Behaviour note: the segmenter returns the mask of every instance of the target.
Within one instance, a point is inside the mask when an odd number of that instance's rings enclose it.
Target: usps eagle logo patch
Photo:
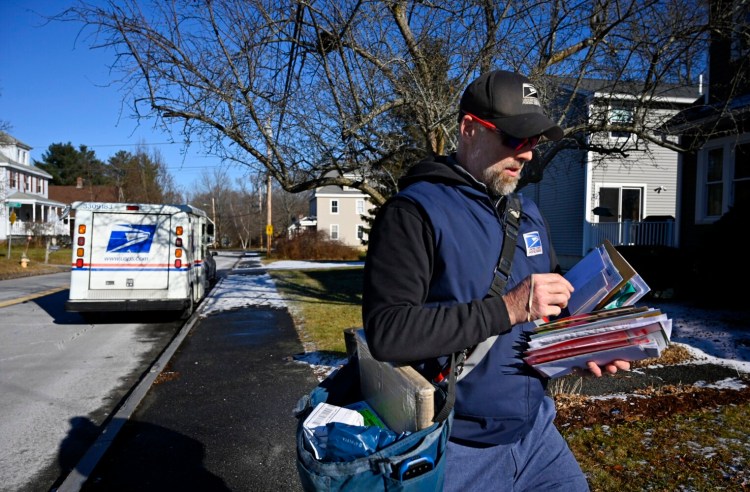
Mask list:
[[[539,255],[543,254],[541,239],[540,235],[538,231],[534,231],[527,233],[523,234],[526,249],[526,253],[527,257]]]
[[[522,83],[522,104],[531,104],[541,106],[537,89],[532,85],[528,83]]]

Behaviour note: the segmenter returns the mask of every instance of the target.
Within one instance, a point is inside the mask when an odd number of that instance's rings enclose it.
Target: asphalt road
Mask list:
[[[108,419],[113,408],[139,380],[144,372],[171,341],[184,323],[177,320],[138,319],[134,316],[119,316],[115,319],[92,324],[76,313],[64,312],[70,273],[60,273],[0,281],[0,490],[9,492],[46,491],[67,467],[67,463],[76,459],[96,435],[97,428]],[[90,431],[71,433],[72,429]]]
[[[292,355],[304,352],[287,310],[264,308],[246,308],[240,310],[213,314],[194,325],[129,420],[124,423],[106,452],[80,488],[84,491],[165,491],[169,490],[242,491],[301,490],[296,467],[295,442],[296,419],[292,415],[292,410],[300,397],[310,391],[317,383],[310,366],[292,361]]]

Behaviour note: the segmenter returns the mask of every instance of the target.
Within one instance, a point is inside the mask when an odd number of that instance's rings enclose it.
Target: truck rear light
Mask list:
[[[141,208],[137,205],[127,205],[126,208],[126,210],[131,211],[137,211]]]
[[[180,259],[176,259],[174,264],[175,268],[179,268],[178,269],[182,267],[182,263]]]
[[[77,248],[76,252],[76,256],[79,258],[83,257],[84,255],[84,248]]]
[[[175,250],[175,257],[177,258],[181,258],[183,250],[178,248],[178,249]]]
[[[183,233],[183,227],[181,226],[177,226],[175,232],[177,236],[181,236]]]
[[[82,268],[83,266],[83,260],[82,258],[78,258],[75,264],[77,268]]]
[[[78,233],[81,234],[85,234],[86,230],[86,225],[84,224],[80,224],[78,227]]]
[[[85,243],[85,237],[81,236],[80,235],[77,239],[77,245],[79,246],[83,246]]]
[[[177,237],[175,242],[175,246],[180,247],[182,247],[183,244],[182,239],[181,237]]]

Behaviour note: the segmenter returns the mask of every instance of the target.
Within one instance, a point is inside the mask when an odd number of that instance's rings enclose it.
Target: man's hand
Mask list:
[[[512,324],[516,324],[551,316],[558,316],[565,307],[574,289],[570,282],[560,275],[555,273],[547,274],[532,274],[503,296]]]
[[[630,363],[626,361],[621,360],[617,360],[603,366],[603,367],[606,372],[611,374],[615,374],[618,370],[629,371],[630,369]],[[603,375],[602,368],[595,363],[590,361],[591,362],[587,362],[587,367],[592,374],[597,377],[601,377]]]

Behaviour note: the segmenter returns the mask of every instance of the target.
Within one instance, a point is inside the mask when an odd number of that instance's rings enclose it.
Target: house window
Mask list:
[[[14,190],[17,186],[17,176],[15,171],[9,171],[9,175],[10,177],[9,182],[9,186]]]
[[[707,216],[719,216],[722,214],[723,192],[723,147],[709,150],[707,157],[706,178],[705,186],[706,192],[706,202],[705,211]]]
[[[613,106],[609,109],[608,116],[608,122],[610,126],[632,125],[633,121],[633,109],[631,108],[620,105],[621,106]],[[619,139],[626,139],[630,137],[631,133],[627,131],[615,130],[610,131],[610,138]]]
[[[360,215],[364,215],[364,200],[362,199],[357,199],[356,202],[356,213]]]
[[[733,203],[736,204],[742,203],[747,204],[750,200],[750,141],[739,145],[735,148],[734,163]]]
[[[627,220],[634,221],[640,221],[642,218],[642,207],[643,187],[621,186],[616,187],[604,186],[599,189],[599,198],[598,207],[600,210],[598,217],[598,222],[622,222]]]
[[[37,188],[36,192],[39,194],[42,194],[43,192],[43,180],[42,180],[38,178],[36,180]]]
[[[357,224],[356,236],[359,240],[363,240],[365,236],[364,230],[364,226],[360,224],[358,226]]]
[[[334,200],[336,199],[330,201],[330,210],[331,214],[338,214],[339,212],[339,204],[338,200]]]
[[[733,136],[711,142],[698,153],[698,180],[696,194],[696,223],[709,223],[716,220],[729,210],[733,205],[750,199],[750,138],[745,136],[738,142],[737,136]]]
[[[338,240],[339,238],[339,228],[338,224],[331,224],[330,227],[330,238],[333,240]]]

